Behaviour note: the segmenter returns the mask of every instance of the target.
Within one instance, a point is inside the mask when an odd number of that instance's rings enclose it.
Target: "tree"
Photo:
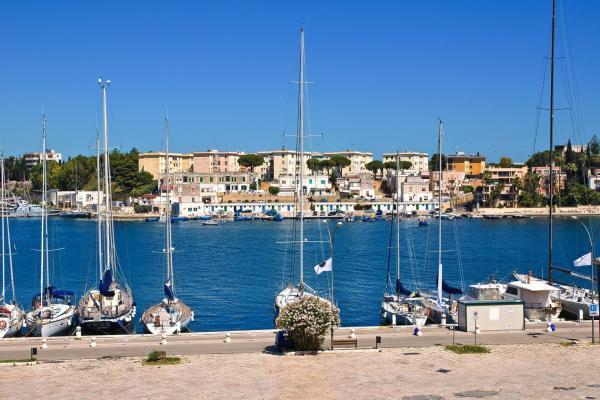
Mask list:
[[[488,206],[491,207],[495,207],[497,204],[502,194],[502,192],[504,188],[504,182],[503,184],[502,182],[497,184],[491,189],[488,200]]]
[[[28,179],[29,171],[26,165],[24,157],[16,157],[12,156],[5,159],[5,167],[6,179],[9,181],[24,181]]]
[[[439,163],[438,159],[439,155],[436,153],[437,154],[433,154],[429,162],[429,169],[432,171],[438,171],[439,169]],[[442,154],[441,160],[442,162],[442,170],[446,170],[447,168],[447,159],[446,155]]]
[[[320,171],[321,171],[321,163],[319,159],[315,158],[311,158],[307,160],[306,161],[307,167],[311,170],[313,174],[315,174]]]
[[[483,170],[482,176],[484,183],[489,184],[492,182],[492,175],[491,171],[487,170],[485,170],[484,172]]]
[[[268,190],[271,195],[276,195],[280,192],[280,188],[275,186],[269,186],[269,188]]]
[[[529,168],[534,167],[549,166],[550,154],[550,150],[535,153],[527,160],[526,164]],[[561,152],[554,152],[554,162],[556,166],[561,166],[564,161]]]
[[[519,205],[523,207],[536,207],[540,205],[543,201],[543,196],[539,194],[540,180],[540,174],[528,172],[523,178],[521,185],[522,187],[522,192],[519,196]]]
[[[55,160],[50,160],[46,162],[47,189],[59,189],[59,179],[61,167]],[[35,191],[42,191],[43,169],[43,165],[41,163],[34,166],[30,172],[30,179],[32,186]]]
[[[337,176],[342,176],[342,169],[347,166],[351,165],[351,160],[346,157],[339,155],[334,155],[329,159],[333,164],[337,171]]]
[[[365,168],[374,174],[375,178],[377,176],[377,172],[381,170],[383,174],[384,164],[382,161],[378,160],[373,160],[365,165]]]
[[[276,321],[277,328],[287,330],[289,336],[292,340],[296,349],[303,351],[315,351],[320,349],[324,341],[325,335],[330,329],[339,326],[340,322],[339,314],[339,310],[316,296],[302,296],[297,300],[289,304],[282,309]]]
[[[512,166],[513,164],[513,160],[509,157],[501,157],[500,160],[500,167],[504,168],[508,168]]]
[[[251,173],[254,173],[254,168],[255,168],[264,164],[264,157],[260,155],[256,154],[245,154],[238,157],[238,164],[244,167],[249,168]]]
[[[324,159],[319,162],[319,170],[321,171],[325,170],[329,176],[330,173],[330,170],[335,167],[335,166],[331,160],[327,159]]]

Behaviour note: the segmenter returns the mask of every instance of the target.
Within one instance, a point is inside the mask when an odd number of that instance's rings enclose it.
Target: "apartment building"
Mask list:
[[[474,155],[465,155],[462,151],[452,155],[447,155],[447,170],[452,171],[464,172],[466,176],[477,176],[483,173],[486,167],[485,160],[486,158],[478,153]]]
[[[238,162],[240,156],[246,153],[243,152],[235,151],[222,151],[213,149],[202,152],[193,152],[193,172],[200,173],[238,172],[242,171],[244,172],[245,168],[240,166]]]
[[[349,166],[342,169],[342,175],[349,175],[347,174],[355,175],[369,172],[366,167],[369,162],[373,161],[373,153],[368,152],[364,152],[349,150],[334,152],[326,152],[322,154],[323,158],[330,158],[334,156],[342,156],[348,158],[351,162]]]
[[[147,152],[145,153],[140,153],[138,157],[138,170],[148,172],[152,175],[154,179],[158,179],[159,176],[166,173],[166,152]],[[171,173],[180,173],[189,172],[192,167],[192,154],[174,153],[169,153],[169,169]]]
[[[541,167],[532,167],[531,172],[540,176],[539,184],[538,193],[544,196],[548,197],[550,193],[550,166],[543,166]],[[554,194],[558,194],[560,191],[564,190],[566,179],[566,174],[561,171],[561,167],[555,166],[553,169],[553,175],[554,181],[553,190]]]
[[[303,182],[304,193],[309,196],[318,195],[324,195],[330,193],[332,189],[332,186],[327,175],[309,175],[304,177]],[[273,181],[271,185],[279,188],[279,192],[278,195],[287,196],[294,195],[297,189],[296,186],[298,181],[296,175],[281,175]]]
[[[31,168],[36,165],[41,163],[43,160],[43,154],[45,153],[39,152],[31,152],[23,154],[23,158],[27,167],[27,168]],[[62,160],[62,153],[57,152],[51,149],[46,151],[46,157],[47,161],[55,161],[61,164]]]
[[[428,153],[413,152],[403,151],[405,152],[391,153],[383,153],[383,162],[396,162],[396,158],[398,157],[400,162],[411,162],[411,169],[419,174],[424,174],[428,173],[429,169],[429,160]]]
[[[466,179],[466,175],[464,171],[442,171],[442,196],[453,196],[455,197],[461,194],[461,189]],[[439,186],[439,171],[431,171],[429,181],[431,191],[434,196],[438,196]]]
[[[429,179],[425,179],[416,173],[408,173],[400,171],[398,174],[396,170],[388,170],[386,178],[392,198],[396,198],[399,194],[401,202],[427,202],[432,201],[433,197],[430,187]]]
[[[299,172],[300,158],[296,152],[296,151],[283,148],[282,149],[273,151],[261,151],[257,153],[265,158],[265,162],[262,166],[255,169],[255,173],[268,180],[274,180],[282,176],[292,176]],[[304,155],[303,172],[305,176],[308,176],[310,172],[306,164],[306,161],[311,158],[321,158],[322,154],[315,152],[305,152]]]
[[[375,198],[375,193],[374,182],[372,174],[368,172],[364,173],[356,174],[346,174],[336,179],[336,183],[339,193],[353,197],[366,198]]]

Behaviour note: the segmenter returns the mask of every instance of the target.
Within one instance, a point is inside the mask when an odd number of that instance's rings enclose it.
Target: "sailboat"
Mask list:
[[[97,288],[89,289],[80,299],[78,308],[80,325],[84,333],[97,333],[101,334],[120,333],[132,333],[135,328],[133,321],[136,313],[136,306],[133,300],[131,290],[125,281],[122,285],[118,280],[120,271],[116,251],[112,210],[112,203],[109,153],[106,91],[110,85],[110,81],[103,82],[100,78],[98,82],[102,93],[103,127],[104,132],[103,143],[103,190],[101,194],[100,159],[100,144],[99,135],[97,135],[97,190],[98,194],[97,205],[97,257],[99,269],[99,284]]]
[[[163,301],[147,309],[142,315],[141,320],[145,331],[154,334],[168,334],[179,333],[187,328],[189,324],[194,318],[194,313],[190,307],[176,297],[175,292],[173,261],[173,256],[174,248],[172,242],[171,222],[170,213],[170,171],[168,139],[168,119],[165,119],[166,162],[166,171],[165,178],[167,203],[165,208],[166,224],[166,246],[163,251],[166,256],[167,277],[164,287],[164,297]]]
[[[442,140],[444,125],[444,121],[440,119],[438,133],[438,210],[437,214],[438,222],[438,263],[437,286],[436,296],[425,296],[425,304],[429,311],[429,318],[435,323],[441,323],[444,315],[447,323],[453,323],[457,322],[458,305],[456,301],[451,299],[451,295],[462,295],[462,289],[450,286],[443,278],[442,251],[442,185],[443,181],[442,160]],[[449,298],[442,297],[444,293],[450,294]]]
[[[6,185],[4,163],[4,155],[0,155],[0,178],[1,182],[0,195],[1,240],[2,264],[2,291],[0,297],[0,338],[10,337],[20,332],[24,321],[24,311],[17,305],[15,293],[10,230],[5,187]],[[6,275],[6,261],[8,257],[8,268],[10,277],[11,293],[12,294],[11,301],[7,303],[6,292],[6,283],[5,279]]]
[[[550,115],[549,138],[549,203],[548,226],[548,280],[531,277],[531,273],[526,275],[522,274],[515,274],[516,281],[508,283],[507,289],[503,297],[521,299],[524,303],[525,318],[532,320],[550,320],[558,318],[562,310],[560,302],[560,289],[553,285],[553,207],[554,185],[554,101],[555,47],[556,1],[553,0],[552,9],[551,52],[550,91]]]
[[[396,177],[396,208],[395,218],[391,221],[389,242],[388,247],[388,265],[386,286],[380,311],[382,319],[387,323],[393,326],[398,325],[414,325],[423,326],[427,320],[428,311],[423,304],[424,299],[416,292],[412,292],[404,287],[401,282],[400,275],[400,189],[400,184],[397,174]],[[391,292],[390,288],[391,284],[390,263],[391,255],[392,233],[395,224],[396,230],[396,270],[395,291]],[[399,156],[397,153],[396,157],[396,175],[399,171]]]
[[[297,141],[298,145],[297,152],[297,159],[299,159],[296,169],[296,191],[297,203],[300,209],[297,213],[297,224],[299,227],[298,238],[299,250],[299,279],[297,284],[291,283],[276,295],[274,304],[276,316],[279,314],[280,310],[289,304],[305,296],[317,296],[316,292],[304,282],[304,265],[305,261],[304,252],[304,226],[305,222],[304,207],[304,187],[303,189],[305,159],[304,144],[305,135],[304,128],[304,106],[305,74],[304,31],[302,27],[300,30],[300,69],[298,85],[299,90],[298,97]],[[320,299],[329,303],[331,302],[323,298]]]
[[[25,324],[29,335],[40,336],[51,336],[65,333],[71,329],[75,313],[75,307],[70,304],[73,292],[65,290],[58,290],[51,283],[49,273],[49,246],[47,194],[47,157],[46,134],[46,117],[42,114],[42,194],[40,227],[41,225],[40,270],[40,290],[39,295],[34,296],[32,302],[32,310],[25,316]]]

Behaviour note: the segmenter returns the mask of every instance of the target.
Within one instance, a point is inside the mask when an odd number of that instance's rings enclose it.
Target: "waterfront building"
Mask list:
[[[344,195],[352,197],[363,198],[373,198],[376,196],[373,177],[370,172],[363,172],[365,173],[353,174],[346,174],[336,179],[336,184],[340,195]]]
[[[228,193],[250,192],[252,190],[251,185],[255,181],[250,173],[240,172],[223,172],[207,173],[185,172],[187,173],[170,174],[172,202],[211,203],[216,202],[219,194]],[[164,176],[160,176],[159,187],[161,192],[166,190]]]
[[[347,158],[351,161],[350,165],[342,169],[342,176],[349,175],[357,176],[358,174],[369,173],[369,172],[365,165],[372,161],[373,161],[373,154],[370,152],[363,152],[351,150],[343,150],[345,151],[330,152],[326,152],[322,154],[323,158],[330,158],[334,156],[342,156]]]
[[[88,210],[95,210],[96,206],[98,203],[98,191],[85,191],[81,190],[73,191],[67,191],[49,190],[48,195],[49,203],[60,208],[65,209]],[[101,193],[102,200],[103,202],[103,197]]]
[[[254,173],[262,175],[263,179],[272,181],[281,177],[293,176],[298,174],[297,170],[300,162],[300,158],[296,152],[296,151],[283,148],[282,149],[273,151],[261,151],[257,153],[265,158],[265,163],[262,167],[256,168]],[[322,158],[321,153],[315,152],[304,152],[304,159],[303,172],[306,177],[309,173],[309,170],[306,164],[306,160],[313,158]]]
[[[327,175],[311,175],[303,177],[303,183],[304,193],[309,196],[318,195],[325,195],[330,193],[332,189],[332,186]],[[297,176],[293,175],[281,175],[273,181],[270,185],[279,188],[278,196],[293,196],[296,190],[297,180]]]
[[[489,204],[490,203],[490,195],[494,194],[495,198],[491,200],[496,204],[490,204],[494,206],[498,205],[509,206],[513,207],[517,205],[519,191],[515,184],[518,180],[522,181],[528,170],[527,166],[503,167],[491,165],[485,169],[489,174],[489,180],[486,182],[482,182],[482,190],[480,196],[478,193],[478,201],[482,201]],[[495,193],[500,188],[499,193]]]
[[[462,195],[462,187],[467,184],[466,181],[466,175],[464,171],[458,171],[455,170],[451,171],[442,171],[442,195],[444,196],[457,197]],[[429,186],[433,196],[437,196],[439,188],[439,171],[430,171]]]
[[[389,191],[394,199],[398,192],[400,193],[400,202],[413,202],[411,201],[427,202],[432,201],[433,197],[432,193],[431,193],[429,180],[423,178],[414,172],[409,172],[401,171],[398,173],[394,170],[388,170],[386,178]]]
[[[532,167],[531,172],[539,175],[539,184],[538,193],[544,196],[549,197],[550,191],[550,166],[543,166],[541,167]],[[554,194],[557,194],[565,188],[566,174],[561,171],[561,167],[555,166],[553,169],[553,176],[554,180],[553,189]]]
[[[140,153],[138,157],[138,171],[145,171],[151,174],[155,180],[161,175],[165,174],[166,170],[166,154],[163,152],[148,152],[144,153]],[[180,153],[169,153],[169,168],[171,173],[177,173],[190,172],[192,165],[192,154]]]
[[[27,168],[31,168],[36,165],[42,163],[43,153],[41,152],[31,152],[23,154],[23,158],[27,167]],[[62,153],[57,152],[52,149],[46,151],[46,157],[47,161],[55,161],[61,164],[62,160]]]
[[[596,190],[600,190],[600,169],[598,168],[589,168],[587,171],[587,185],[589,189]]]
[[[236,151],[222,151],[214,149],[210,149],[204,152],[193,152],[193,172],[198,173],[215,173],[238,172],[242,171],[245,172],[245,168],[239,165],[238,161],[240,156],[245,154],[244,152]]]
[[[383,153],[383,163],[392,162],[396,162],[397,155],[400,162],[411,162],[411,168],[409,169],[414,171],[418,174],[427,174],[429,170],[429,160],[428,153],[413,152],[403,151],[405,152],[393,153]]]
[[[486,167],[485,156],[481,155],[478,153],[474,155],[467,155],[462,152],[458,152],[452,155],[447,155],[447,167],[448,171],[453,171],[464,172],[466,176],[477,176],[483,173]]]

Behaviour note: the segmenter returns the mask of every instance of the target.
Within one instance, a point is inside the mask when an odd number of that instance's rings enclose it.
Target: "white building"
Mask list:
[[[85,210],[95,210],[98,202],[98,195],[97,191],[66,191],[50,190],[48,193],[50,204],[66,209]],[[103,193],[101,193],[102,200],[104,198]]]
[[[364,152],[349,150],[343,151],[322,153],[324,158],[330,158],[334,156],[342,156],[348,158],[351,162],[349,166],[342,169],[342,176],[349,174],[355,175],[369,172],[366,167],[369,162],[373,161],[373,154],[369,152]]]
[[[368,198],[370,199],[375,197],[375,191],[373,178],[371,174],[367,172],[368,173],[354,174],[347,174],[336,179],[336,183],[340,194],[344,194],[353,197],[364,198]]]
[[[414,171],[418,174],[423,174],[429,172],[429,160],[428,153],[413,152],[403,151],[405,152],[391,153],[383,153],[383,162],[396,162],[397,154],[400,162],[406,161],[411,163],[411,167],[410,170]]]
[[[332,186],[327,175],[310,175],[303,178],[303,183],[304,193],[307,195],[322,195],[331,192]],[[297,189],[297,178],[293,175],[281,175],[273,181],[271,185],[279,188],[279,195],[289,196],[294,194]]]
[[[430,189],[430,181],[414,173],[409,173],[401,171],[397,175],[395,170],[388,170],[387,176],[387,180],[392,197],[395,198],[399,192],[401,202],[429,202],[433,200],[433,195]]]
[[[43,152],[31,152],[29,153],[25,153],[23,156],[27,167],[30,168],[42,162],[43,160]],[[62,161],[62,154],[57,152],[51,149],[47,151],[46,156],[47,161],[55,161],[59,163]]]

